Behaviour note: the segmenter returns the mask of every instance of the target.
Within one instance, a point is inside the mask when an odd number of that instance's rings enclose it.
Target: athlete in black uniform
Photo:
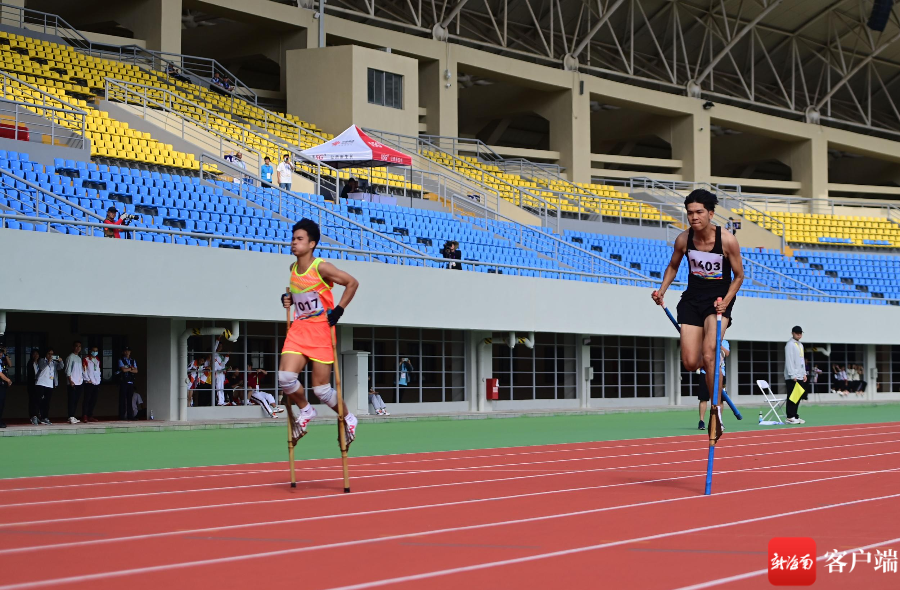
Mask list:
[[[704,367],[708,392],[714,390],[714,371],[716,352],[716,313],[723,313],[722,337],[732,322],[732,309],[744,276],[739,245],[734,235],[711,223],[717,199],[710,191],[698,189],[691,192],[685,200],[689,229],[676,238],[673,255],[664,275],[661,287],[652,293],[653,300],[660,306],[664,305],[664,294],[675,278],[683,257],[687,254],[689,266],[688,285],[677,307],[678,321],[681,325],[681,348],[683,365],[689,373]],[[723,300],[717,304],[718,297]],[[719,411],[715,405],[712,410]],[[720,379],[720,396],[722,383]]]

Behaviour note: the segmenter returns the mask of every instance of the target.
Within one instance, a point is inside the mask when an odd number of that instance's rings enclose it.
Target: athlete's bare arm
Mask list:
[[[718,313],[724,313],[729,305],[734,299],[739,291],[743,281],[744,273],[740,248],[735,236],[728,232],[722,231],[722,240],[723,252],[729,261],[731,265],[733,277],[731,284],[727,293],[720,303],[715,306]]]
[[[345,288],[340,301],[339,306],[345,309],[347,305],[351,302],[355,295],[359,285],[358,281],[345,271],[340,270],[331,263],[323,261],[318,265],[318,270],[322,278],[327,282],[341,285]]]
[[[652,299],[660,306],[664,306],[664,294],[675,278],[679,269],[682,259],[686,253],[687,247],[688,232],[684,231],[676,238],[673,253],[670,262],[665,271],[662,284],[660,288],[651,294]]]

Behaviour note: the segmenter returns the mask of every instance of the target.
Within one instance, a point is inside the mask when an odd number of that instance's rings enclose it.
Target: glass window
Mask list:
[[[876,389],[878,393],[889,392],[900,392],[900,346],[883,345],[875,347],[876,357],[876,366],[878,374],[876,385]]]
[[[354,328],[354,350],[369,351],[373,385],[386,403],[410,403],[464,401],[465,366],[464,335],[463,331],[409,328]]]
[[[548,399],[575,399],[576,368],[574,334],[536,334],[534,347],[530,349],[519,343],[511,350],[505,342],[493,342],[493,377],[499,379],[499,398],[503,400]]]
[[[367,94],[369,103],[392,108],[399,109],[403,108],[402,94],[403,76],[369,68],[367,74]]]
[[[594,378],[590,386],[591,398],[614,398],[665,397],[665,352],[663,339],[625,336],[601,336],[592,338],[590,349],[590,363],[594,370]]]

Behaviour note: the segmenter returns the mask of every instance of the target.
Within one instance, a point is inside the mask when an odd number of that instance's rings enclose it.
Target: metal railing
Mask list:
[[[410,253],[421,254],[420,251],[356,221],[308,199],[300,194],[291,192],[274,185],[266,183],[259,177],[227,161],[202,154],[200,160],[199,177],[203,180],[214,182],[219,179],[205,171],[213,164],[218,168],[230,170],[233,178],[238,180],[236,190],[231,191],[247,201],[278,214],[287,220],[293,217],[289,214],[300,210],[329,231],[323,231],[323,235],[339,241],[346,246],[356,247],[360,249],[367,248],[389,253]],[[250,184],[256,187],[264,187],[268,192],[249,191]]]
[[[558,234],[560,230],[561,205],[550,203],[531,191],[512,184],[451,154],[432,144],[416,137],[395,133],[369,129],[364,129],[366,133],[393,148],[418,156],[419,167],[428,170],[437,168],[465,177],[472,184],[475,194],[483,198],[497,199],[497,210],[499,210],[499,199],[503,199],[528,212],[537,215],[544,227],[554,227]],[[424,151],[431,151],[438,154],[442,154],[451,159],[452,164],[448,166],[424,155]]]
[[[293,162],[299,161],[315,170],[309,173],[301,169],[298,173],[315,182],[316,190],[320,195],[323,190],[338,194],[338,171],[329,166],[306,156],[297,147],[278,144],[270,138],[237,123],[222,114],[210,110],[171,91],[150,86],[105,78],[105,100],[140,107],[142,116],[149,121],[153,120],[165,129],[180,134],[182,138],[197,145],[203,146],[221,156],[232,150],[230,144],[254,157],[255,170],[260,171],[265,156],[269,155],[273,162],[280,160],[282,150],[291,153]],[[251,140],[275,146],[279,153],[270,155],[262,152],[261,148],[251,145]],[[208,145],[209,134],[217,140],[217,145]],[[178,124],[172,125],[168,115],[176,118]],[[218,127],[232,129],[231,133],[223,131]]]
[[[480,219],[473,219],[473,223],[489,231],[494,230],[496,234],[510,240],[511,244],[534,251],[550,259],[576,269],[581,268],[591,272],[606,270],[618,271],[632,277],[646,279],[644,275],[595,253],[588,251],[562,239],[529,226],[518,223],[500,214],[483,208],[484,220],[480,225]],[[257,203],[282,216],[289,217],[290,210],[286,208],[286,204],[300,202],[307,207],[314,207],[318,210],[317,214],[321,216],[323,210],[337,216],[344,223],[351,220],[294,193],[263,183],[261,179],[229,163],[202,155],[201,160],[201,171],[212,164],[231,169],[235,176],[241,180],[234,192],[246,200],[250,191],[245,189],[247,185],[242,179],[250,180],[256,186],[264,186],[277,191],[278,199],[262,196],[263,201]],[[362,235],[352,233],[346,238],[361,248],[373,246],[362,239]],[[386,238],[396,245],[401,245],[408,249],[418,251],[390,238],[385,234],[370,230],[377,238]],[[451,194],[451,212],[460,202],[469,199]],[[477,209],[478,205],[469,202],[464,204]],[[352,222],[356,226],[365,228],[356,222]],[[568,272],[561,268],[559,272]],[[258,194],[253,190],[254,197]]]
[[[218,75],[232,79],[235,86],[233,93],[243,100],[256,104],[258,100],[257,94],[215,59],[201,57],[151,51],[135,45],[116,45],[92,42],[83,34],[58,15],[13,5],[0,3],[0,14],[4,23],[28,30],[56,36],[62,39],[75,49],[94,57],[111,58],[122,62],[145,66],[164,74],[168,72],[170,66],[191,78],[193,82],[203,85],[211,84],[211,78]]]
[[[98,215],[74,202],[55,194],[24,178],[13,174],[7,170],[0,169],[0,183],[6,198],[20,205],[19,211],[26,215],[31,211],[36,217],[49,219],[48,223],[66,219],[66,216],[72,217],[76,211],[86,218],[102,221],[103,217]],[[55,212],[59,217],[55,219],[49,216]]]
[[[44,135],[48,135],[47,130],[51,139],[51,145],[56,145],[56,139],[67,139],[67,147],[82,149],[87,148],[86,137],[86,124],[87,112],[71,105],[55,96],[46,92],[8,72],[0,70],[0,88],[2,92],[4,107],[0,107],[0,113],[14,118],[17,140],[20,121],[27,122],[28,131],[38,131]],[[61,121],[68,121],[70,125],[64,125]],[[41,120],[32,120],[37,117]]]

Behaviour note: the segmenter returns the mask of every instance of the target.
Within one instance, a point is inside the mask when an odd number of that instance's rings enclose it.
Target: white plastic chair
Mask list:
[[[770,408],[764,417],[761,423],[768,424],[784,424],[784,420],[778,413],[779,408],[783,408],[787,400],[787,396],[780,399],[775,395],[767,381],[763,380],[757,380],[756,382]],[[774,414],[775,421],[769,421],[769,417]]]

